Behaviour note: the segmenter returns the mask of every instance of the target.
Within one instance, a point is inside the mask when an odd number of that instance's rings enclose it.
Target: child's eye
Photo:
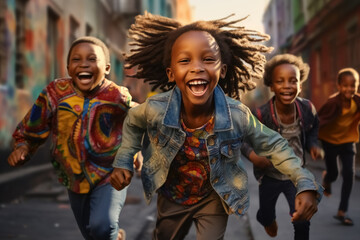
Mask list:
[[[97,60],[96,58],[88,58],[90,59],[88,60],[93,62]]]
[[[179,63],[185,63],[189,62],[189,59],[181,59],[180,58]]]
[[[79,58],[72,58],[71,61],[79,61],[81,59]]]
[[[214,62],[215,60],[216,59],[209,57],[204,58],[204,61],[207,62]]]

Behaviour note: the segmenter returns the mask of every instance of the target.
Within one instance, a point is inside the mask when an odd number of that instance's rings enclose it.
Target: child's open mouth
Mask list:
[[[86,84],[91,82],[93,75],[92,73],[85,72],[81,72],[77,74],[78,79],[82,82],[80,83]]]
[[[206,91],[208,87],[208,82],[204,80],[193,80],[189,82],[187,84],[189,88],[194,95],[199,96],[203,95]]]
[[[293,93],[280,93],[280,95],[281,95],[283,99],[292,99],[293,97]]]

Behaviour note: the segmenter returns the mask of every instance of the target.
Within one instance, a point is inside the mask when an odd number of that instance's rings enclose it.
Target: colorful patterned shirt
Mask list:
[[[52,163],[58,175],[59,182],[72,191],[78,193],[88,193],[96,184],[108,182],[114,158],[121,142],[123,121],[131,104],[131,97],[127,89],[105,79],[102,84],[85,98],[74,86],[71,78],[55,79],[42,91],[31,109],[17,127],[13,135],[15,142],[15,148],[25,144],[29,146],[30,153],[34,153],[39,146],[44,143],[48,136],[51,135],[52,145]]]
[[[210,169],[206,144],[206,139],[208,135],[212,133],[214,126],[214,117],[212,117],[206,124],[199,128],[195,129],[188,129],[181,120],[182,127],[186,134],[186,138],[184,144],[171,164],[167,179],[163,186],[161,187],[160,192],[162,194],[171,201],[184,205],[192,205],[198,202],[207,196],[211,192],[212,188],[209,180],[210,178]]]

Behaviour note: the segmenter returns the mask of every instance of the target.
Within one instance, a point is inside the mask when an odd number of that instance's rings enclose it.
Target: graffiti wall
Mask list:
[[[111,70],[110,79],[120,84],[123,78],[123,66],[121,52],[127,41],[126,32],[128,24],[132,24],[130,20],[125,21],[112,7],[116,0],[103,1],[91,0],[1,0],[0,5],[0,106],[0,149],[8,149],[11,144],[11,135],[17,124],[29,110],[42,89],[51,81],[56,78],[67,76],[66,65],[67,50],[73,40],[80,36],[89,35],[102,39],[110,48],[112,69]]]

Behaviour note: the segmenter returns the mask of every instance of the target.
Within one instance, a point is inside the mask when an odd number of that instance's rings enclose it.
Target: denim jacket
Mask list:
[[[301,161],[294,153],[285,140],[276,132],[268,128],[259,122],[245,105],[238,101],[226,96],[219,86],[214,89],[215,115],[215,123],[213,133],[206,139],[210,168],[210,181],[213,188],[226,204],[230,212],[240,215],[245,214],[249,204],[249,199],[247,179],[247,175],[240,149],[244,140],[248,141],[258,153],[265,155],[272,155],[272,163],[283,173],[289,175],[291,179],[296,185],[298,192],[309,190],[316,190],[320,188],[315,181],[313,175],[301,166]],[[122,144],[117,153],[113,166],[133,171],[133,157],[141,148],[141,141],[145,130],[148,135],[150,143],[144,151],[144,161],[141,175],[146,198],[149,203],[153,194],[163,185],[166,180],[170,165],[183,144],[185,139],[185,134],[180,125],[181,93],[177,86],[173,90],[150,97],[142,104],[129,110],[123,126],[123,135]]]

